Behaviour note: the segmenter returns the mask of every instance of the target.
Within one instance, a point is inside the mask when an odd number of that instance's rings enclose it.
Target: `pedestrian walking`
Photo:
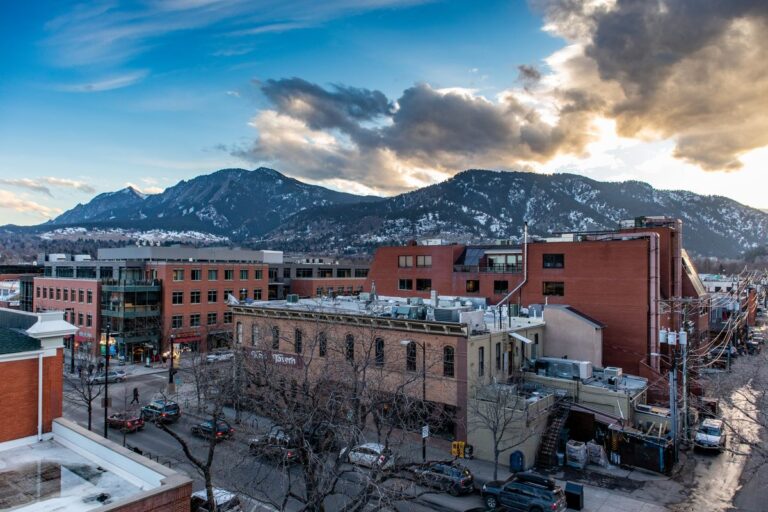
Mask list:
[[[136,403],[139,404],[139,392],[137,387],[134,387],[133,390],[133,398],[130,404]]]

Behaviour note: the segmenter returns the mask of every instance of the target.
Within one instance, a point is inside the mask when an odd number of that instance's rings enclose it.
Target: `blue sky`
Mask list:
[[[759,135],[715,152],[702,136],[708,123],[722,125],[720,118],[703,119],[703,129],[693,133],[684,120],[658,115],[670,99],[657,94],[630,118],[617,113],[627,100],[627,73],[606,77],[610,59],[587,48],[600,48],[599,32],[572,30],[592,19],[610,28],[606,14],[577,13],[581,18],[562,21],[563,7],[548,1],[537,11],[521,0],[426,2],[402,0],[282,1],[167,0],[163,2],[5,2],[0,17],[0,64],[4,71],[0,86],[0,223],[36,224],[95,195],[130,185],[154,193],[181,180],[226,167],[254,168],[263,164],[305,181],[354,192],[390,194],[441,180],[469,167],[577,172],[598,179],[642,179],[660,187],[722,194],[761,208],[768,204],[749,184],[762,177],[766,143]],[[682,82],[677,68],[666,68],[661,76],[689,97],[696,97]],[[679,67],[699,57],[699,52],[681,56]],[[594,92],[600,101],[582,101],[585,91]]]

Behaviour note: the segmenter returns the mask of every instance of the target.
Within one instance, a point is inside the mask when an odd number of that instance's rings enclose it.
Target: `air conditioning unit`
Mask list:
[[[288,294],[286,297],[286,302],[290,304],[295,304],[299,302],[299,295],[297,294]]]
[[[604,377],[608,379],[613,378],[618,379],[622,377],[623,373],[622,368],[616,367],[604,367]]]
[[[574,361],[574,365],[578,367],[578,375],[580,380],[584,380],[592,378],[593,374],[592,363],[589,361]]]

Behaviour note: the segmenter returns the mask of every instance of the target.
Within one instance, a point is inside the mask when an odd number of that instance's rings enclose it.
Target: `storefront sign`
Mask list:
[[[276,352],[253,350],[251,353],[251,357],[260,361],[267,361],[274,364],[299,368],[303,367],[303,361],[300,355],[294,354],[287,354]]]

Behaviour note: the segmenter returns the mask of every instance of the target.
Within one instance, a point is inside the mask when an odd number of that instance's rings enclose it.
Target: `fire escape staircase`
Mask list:
[[[566,422],[570,411],[570,402],[564,400],[556,404],[550,415],[547,428],[542,436],[537,455],[536,464],[541,467],[551,467],[557,465],[557,458],[556,454],[562,429]]]

